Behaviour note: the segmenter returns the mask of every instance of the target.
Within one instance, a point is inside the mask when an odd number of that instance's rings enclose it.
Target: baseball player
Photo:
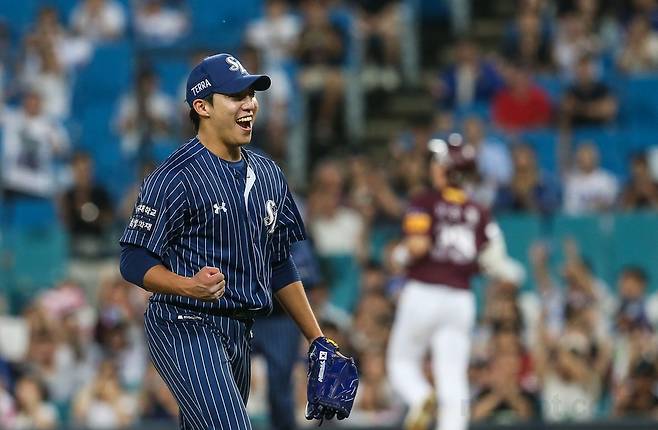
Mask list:
[[[121,272],[125,279],[153,293],[145,315],[147,341],[153,363],[180,405],[180,429],[252,429],[245,406],[249,394],[251,333],[254,317],[270,313],[273,294],[311,344],[309,360],[315,370],[321,365],[329,371],[335,363],[350,364],[338,355],[338,347],[325,338],[308,303],[300,278],[290,254],[290,244],[305,239],[304,226],[283,174],[273,161],[243,148],[249,141],[259,108],[255,92],[266,90],[272,83],[267,75],[251,75],[233,55],[219,54],[204,59],[192,70],[187,80],[186,99],[197,135],[172,153],[143,183],[129,223],[122,237]],[[309,400],[312,413],[308,419],[348,416],[352,403],[334,403],[336,407],[327,404],[325,392]],[[324,381],[328,374],[320,382],[309,380],[309,386],[331,389]],[[357,385],[354,379],[334,378],[333,383]],[[322,350],[322,364],[317,361],[318,349]]]
[[[434,188],[412,200],[403,221],[404,238],[394,251],[394,258],[406,267],[407,282],[400,296],[390,341],[387,358],[390,378],[394,389],[398,391],[410,408],[404,425],[406,429],[426,429],[436,412],[435,402],[438,398],[438,430],[463,430],[467,428],[469,413],[467,371],[469,360],[471,332],[475,317],[475,299],[469,288],[470,279],[481,268],[492,275],[508,261],[503,238],[500,229],[487,211],[469,199],[463,188],[465,177],[475,165],[475,148],[463,143],[460,135],[452,134],[447,142],[437,139],[430,141],[430,177]],[[423,373],[423,360],[429,349],[432,356],[432,369],[436,382],[436,395]]]

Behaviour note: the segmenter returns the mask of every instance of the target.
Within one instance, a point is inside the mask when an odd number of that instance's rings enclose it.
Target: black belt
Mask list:
[[[240,320],[251,320],[258,317],[269,315],[269,309],[261,309],[253,310],[237,308],[239,309],[211,308],[204,308],[196,306],[179,303],[168,303],[168,304],[185,309],[214,316],[222,316]]]

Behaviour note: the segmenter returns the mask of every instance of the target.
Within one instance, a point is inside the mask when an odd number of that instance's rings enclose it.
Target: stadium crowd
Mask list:
[[[464,22],[453,22],[452,44],[438,46],[437,60],[424,65],[423,89],[431,95],[434,107],[376,146],[353,143],[342,114],[349,87],[356,31],[363,48],[356,76],[367,91],[405,91],[402,12],[408,3],[400,0],[262,0],[264,13],[248,21],[240,36],[240,57],[248,70],[269,73],[275,85],[263,95],[252,146],[286,165],[286,153],[301,99],[308,102],[310,169],[307,183],[297,185],[297,196],[312,244],[315,276],[307,292],[326,332],[357,360],[362,380],[349,426],[386,426],[400,421],[405,409],[388,385],[385,362],[387,340],[404,274],[390,255],[401,234],[400,223],[407,201],[427,186],[426,145],[430,138],[458,131],[478,150],[478,172],[468,192],[497,216],[530,215],[546,220],[556,215],[596,216],[643,211],[655,215],[658,208],[658,139],[627,153],[616,171],[602,167],[608,149],[594,138],[580,139],[579,130],[604,130],[625,121],[621,97],[609,78],[658,73],[658,5],[655,0],[611,1],[517,0],[501,39],[485,47],[477,38],[465,37]],[[0,62],[2,235],[24,222],[21,204],[32,202],[67,232],[68,273],[56,282],[26,292],[11,284],[0,287],[0,429],[49,429],[68,424],[94,428],[126,428],[147,421],[176,422],[177,404],[149,362],[142,326],[147,292],[123,282],[118,273],[116,241],[130,214],[141,179],[176,145],[192,136],[183,99],[183,79],[164,89],[159,71],[140,60],[133,82],[122,83],[123,93],[103,120],[112,124],[121,170],[108,173],[105,152],[93,147],[94,130],[80,130],[83,117],[102,101],[99,95],[74,94],[75,80],[104,46],[127,42],[161,50],[186,44],[196,11],[182,0],[76,0],[66,16],[45,2],[26,29],[12,28],[12,21],[0,17]],[[647,266],[627,265],[609,286],[581,251],[592,244],[546,238],[527,248],[526,265],[518,264],[502,279],[483,279],[478,287],[479,307],[471,361],[471,420],[498,423],[538,420],[557,422],[626,417],[658,419],[658,296]],[[267,410],[262,362],[255,359],[249,410],[255,422],[265,422]],[[557,138],[553,163],[548,163],[523,133],[549,129]],[[305,400],[305,345],[301,345],[295,375],[300,424]],[[557,92],[541,83],[546,76],[567,84]],[[196,49],[184,52],[189,63],[210,51]],[[121,189],[112,182],[131,178]],[[13,251],[4,250],[3,266]]]

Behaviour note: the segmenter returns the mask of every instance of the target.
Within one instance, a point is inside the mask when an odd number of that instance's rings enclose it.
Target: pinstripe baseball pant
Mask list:
[[[180,407],[180,429],[187,430],[223,429],[228,430],[252,430],[246,410],[250,381],[250,346],[252,321],[212,315],[152,301],[145,314],[145,328],[148,345],[155,367],[174,395]]]

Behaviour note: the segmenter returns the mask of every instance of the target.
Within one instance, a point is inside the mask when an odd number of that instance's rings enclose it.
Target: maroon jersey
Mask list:
[[[449,188],[443,191],[430,191],[419,196],[411,202],[404,219],[404,230],[407,235],[428,234],[431,238],[431,248],[427,255],[412,262],[407,270],[407,277],[421,282],[444,285],[462,289],[469,289],[471,277],[479,272],[477,260],[480,252],[488,240],[487,234],[498,227],[492,221],[488,210],[469,200],[461,190]],[[492,223],[494,227],[487,227]]]

